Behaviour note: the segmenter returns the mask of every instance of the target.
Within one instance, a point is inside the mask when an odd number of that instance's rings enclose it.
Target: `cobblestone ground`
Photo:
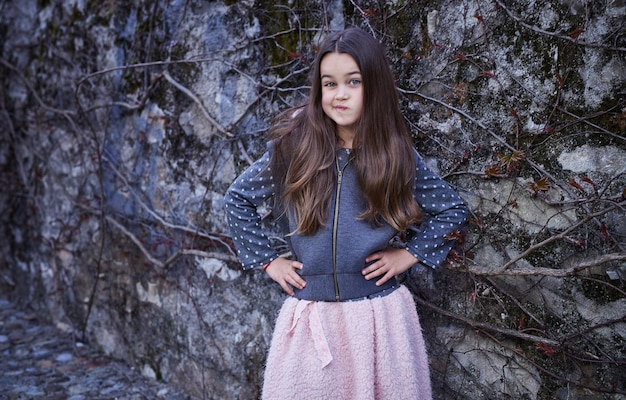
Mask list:
[[[76,342],[72,336],[40,321],[33,315],[19,311],[9,302],[0,297],[0,399],[17,400],[22,399],[71,400],[115,399],[126,400],[154,399],[173,400],[191,399],[172,388],[155,380],[144,377],[137,371],[125,364],[105,357]]]

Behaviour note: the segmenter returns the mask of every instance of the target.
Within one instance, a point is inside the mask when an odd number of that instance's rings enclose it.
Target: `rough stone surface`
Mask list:
[[[6,299],[0,297],[0,399],[13,400],[55,399],[74,400],[116,399],[123,400],[186,400],[190,397],[171,386],[157,381],[154,375],[134,368],[123,362],[113,359],[74,339],[72,332],[64,332],[46,322],[35,314],[21,311]]]
[[[28,309],[112,359],[123,360],[144,375],[174,385],[196,399],[258,398],[274,319],[285,295],[261,271],[241,271],[233,252],[223,210],[223,193],[235,176],[265,150],[265,130],[279,111],[300,101],[308,90],[307,75],[319,41],[329,30],[355,24],[371,32],[384,43],[397,80],[401,105],[418,151],[471,205],[472,217],[447,265],[436,272],[417,267],[403,278],[415,295],[431,355],[435,396],[439,399],[622,399],[626,394],[626,103],[624,1],[535,0],[515,2],[473,0],[411,1],[194,0],[140,1],[25,0],[0,3],[0,291]],[[54,364],[73,362],[76,348],[54,354]],[[284,238],[275,237],[275,247],[285,250]]]

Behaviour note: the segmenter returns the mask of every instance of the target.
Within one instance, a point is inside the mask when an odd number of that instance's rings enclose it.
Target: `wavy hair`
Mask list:
[[[297,227],[295,233],[313,234],[323,227],[327,219],[331,200],[336,183],[334,164],[338,140],[335,124],[324,112],[322,106],[322,86],[320,74],[320,64],[325,55],[332,53],[348,54],[354,59],[361,72],[363,91],[363,107],[361,116],[356,125],[353,152],[358,183],[368,206],[359,218],[379,225],[384,221],[400,232],[421,220],[422,212],[413,195],[415,172],[414,149],[410,134],[400,111],[394,78],[380,43],[369,34],[358,28],[350,28],[327,37],[321,45],[311,70],[311,91],[304,105],[284,111],[270,129],[270,137],[275,144],[271,162],[275,174],[285,177],[281,188],[283,205],[294,215]]]

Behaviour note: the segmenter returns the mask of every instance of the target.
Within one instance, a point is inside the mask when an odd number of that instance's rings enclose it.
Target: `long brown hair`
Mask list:
[[[274,173],[284,177],[281,199],[285,207],[294,216],[297,226],[296,233],[314,234],[325,224],[336,181],[334,163],[338,139],[334,122],[322,110],[322,87],[320,73],[321,60],[327,53],[345,53],[352,57],[360,69],[363,87],[363,111],[357,124],[353,144],[353,153],[358,182],[366,200],[367,209],[358,217],[378,225],[384,221],[400,232],[421,220],[422,212],[412,193],[415,176],[414,151],[412,141],[399,108],[397,93],[392,73],[380,43],[370,35],[358,28],[350,28],[328,37],[321,45],[311,72],[311,91],[305,105],[284,112],[270,130],[270,137],[275,143],[271,163]]]

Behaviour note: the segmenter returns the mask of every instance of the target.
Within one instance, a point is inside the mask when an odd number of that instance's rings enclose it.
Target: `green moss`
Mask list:
[[[298,29],[309,28],[311,26],[294,26],[293,18],[297,18],[300,25],[309,21],[306,8],[301,8],[306,4],[297,0],[293,2],[286,0],[273,1],[263,0],[259,0],[255,2],[255,7],[258,11],[258,16],[265,35],[273,37],[272,43],[268,45],[269,49],[270,59],[272,67],[286,64],[293,60],[302,49],[301,34]]]

